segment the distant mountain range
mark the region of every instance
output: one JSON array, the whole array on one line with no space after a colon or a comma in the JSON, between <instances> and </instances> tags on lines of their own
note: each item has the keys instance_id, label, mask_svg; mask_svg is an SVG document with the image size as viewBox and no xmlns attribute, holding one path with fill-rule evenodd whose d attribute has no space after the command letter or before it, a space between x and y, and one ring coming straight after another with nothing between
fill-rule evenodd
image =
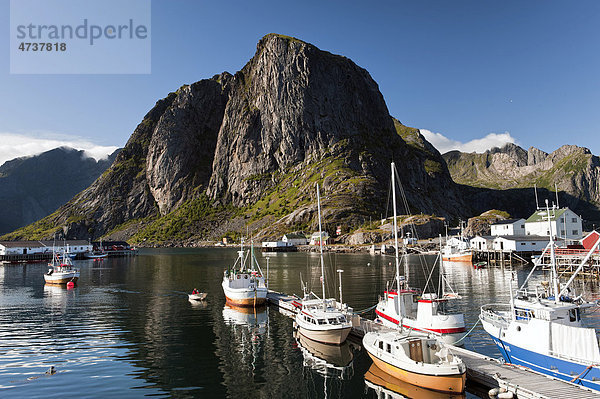
<instances>
[{"instance_id":1,"label":"distant mountain range","mask_svg":"<svg viewBox=\"0 0 600 399\"><path fill-rule=\"evenodd\" d=\"M589 149L572 145L565 145L549 154L534 147L527 150L513 144L508 144L501 148L495 148L484 153L464 153L457 151L446 152L443 157L455 182L464 185L501 191L505 194L498 196L499 202L506 201L512 202L514 205L503 207L517 209L517 203L522 194L521 201L535 204L533 187L537 187L541 206L545 198L549 199L551 204L556 202L556 189L558 189L559 206L568 206L581 215L588 221L597 225L600 220L600 159L591 153ZM514 216L527 217L526 211Z\"/></svg>"},{"instance_id":2,"label":"distant mountain range","mask_svg":"<svg viewBox=\"0 0 600 399\"><path fill-rule=\"evenodd\" d=\"M198 241L219 239L225 235L235 237L250 231L258 238L280 236L285 232L317 229L315 185L320 183L324 221L329 227L340 225L345 233L389 213L390 161L396 164L409 212L443 216L452 224L494 208L522 218L535 210L533 183L538 182L540 198L551 198L554 178L559 185L561 205L569 205L589 220L598 220L598 159L582 149L567 146L550 155L534 149L527 152L513 145L480 154L447 153L444 157L416 130L391 117L379 88L367 71L345 57L323 51L310 44L288 36L269 34L259 41L254 57L234 76L226 72L180 88L158 101L142 120L112 164L98 179L47 217L3 237L9 239L61 237L125 239L147 245L195 245Z\"/></svg>"},{"instance_id":3,"label":"distant mountain range","mask_svg":"<svg viewBox=\"0 0 600 399\"><path fill-rule=\"evenodd\" d=\"M18 158L6 162L0 166L0 235L9 232L38 220L50 214L70 200L76 194L87 187L103 173L113 162L118 152L117 150L106 159L98 161L88 157L81 151L66 147L60 147L34 156Z\"/></svg>"}]
</instances>

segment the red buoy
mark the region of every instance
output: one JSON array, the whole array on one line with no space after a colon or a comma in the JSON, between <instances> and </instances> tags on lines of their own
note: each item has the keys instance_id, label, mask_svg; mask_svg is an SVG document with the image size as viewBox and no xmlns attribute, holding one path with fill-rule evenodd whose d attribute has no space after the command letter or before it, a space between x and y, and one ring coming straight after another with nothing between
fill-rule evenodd
<instances>
[{"instance_id":1,"label":"red buoy","mask_svg":"<svg viewBox=\"0 0 600 399\"><path fill-rule=\"evenodd\" d=\"M76 284L72 281L69 281L67 284L67 289L73 289L75 285Z\"/></svg>"}]
</instances>

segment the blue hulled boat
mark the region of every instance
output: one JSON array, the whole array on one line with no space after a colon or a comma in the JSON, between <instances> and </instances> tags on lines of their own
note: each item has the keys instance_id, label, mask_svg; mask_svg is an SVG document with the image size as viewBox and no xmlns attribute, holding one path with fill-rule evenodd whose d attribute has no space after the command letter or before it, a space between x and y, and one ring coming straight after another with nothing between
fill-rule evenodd
<instances>
[{"instance_id":1,"label":"blue hulled boat","mask_svg":"<svg viewBox=\"0 0 600 399\"><path fill-rule=\"evenodd\" d=\"M507 304L489 304L481 308L480 319L484 328L496 344L506 362L527 367L538 372L600 391L600 351L596 329L585 327L582 322L581 313L587 308L596 306L596 304L583 301L581 297L569 297L570 285L597 248L600 240L590 250L568 282L560 288L554 253L554 242L550 231L550 242L525 281L513 297L511 288L511 301ZM551 280L538 289L532 290L525 288L528 281L546 253L550 253ZM548 216L551 211L547 208Z\"/></svg>"}]
</instances>

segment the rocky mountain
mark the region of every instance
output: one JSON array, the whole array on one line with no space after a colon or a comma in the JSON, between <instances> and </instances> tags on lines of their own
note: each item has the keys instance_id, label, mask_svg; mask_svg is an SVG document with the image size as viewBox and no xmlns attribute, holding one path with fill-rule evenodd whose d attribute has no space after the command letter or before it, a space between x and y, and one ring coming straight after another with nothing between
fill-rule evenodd
<instances>
[{"instance_id":1,"label":"rocky mountain","mask_svg":"<svg viewBox=\"0 0 600 399\"><path fill-rule=\"evenodd\" d=\"M531 210L535 206L534 185L538 187L538 195L541 204L546 197L552 202L556 202L555 185L558 190L560 206L567 206L579 213L588 221L595 222L600 220L600 162L598 157L594 155L586 148L570 145L565 145L549 154L533 147L526 151L517 145L508 144L502 148L496 148L481 154L452 151L443 155L453 179L460 184L503 191L494 192L499 202L504 202L506 206L501 208L519 216L528 216L527 212L520 211L519 203L529 202ZM482 197L487 191L476 190L475 199L485 201ZM475 208L486 209L482 204L472 203ZM499 207L497 203L489 208Z\"/></svg>"},{"instance_id":2,"label":"rocky mountain","mask_svg":"<svg viewBox=\"0 0 600 399\"><path fill-rule=\"evenodd\" d=\"M0 234L6 233L45 217L67 202L76 194L86 188L104 172L112 164L118 152L111 154L108 158L97 161L87 156L81 151L66 147L60 147L34 156L18 158L5 162L0 168Z\"/></svg>"},{"instance_id":3,"label":"rocky mountain","mask_svg":"<svg viewBox=\"0 0 600 399\"><path fill-rule=\"evenodd\" d=\"M377 85L367 71L345 57L332 54L295 38L270 33L259 41L255 55L242 69L233 75L226 72L181 88L156 103L137 127L111 167L89 187L51 215L12 234L8 238L51 236L56 231L67 237L92 237L109 236L150 243L178 242L188 244L246 230L246 226L264 236L316 227L315 183L321 184L324 221L356 228L371 216L379 217L385 210L389 195L390 161L395 160L410 211L455 218L469 211L440 154L414 129L405 126L391 117Z\"/></svg>"}]
</instances>

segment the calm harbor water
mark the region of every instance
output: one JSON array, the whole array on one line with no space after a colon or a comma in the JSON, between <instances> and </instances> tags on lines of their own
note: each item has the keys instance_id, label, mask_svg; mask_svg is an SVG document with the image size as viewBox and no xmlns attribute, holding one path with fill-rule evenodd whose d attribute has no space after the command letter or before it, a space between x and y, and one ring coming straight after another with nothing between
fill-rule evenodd
<instances>
[{"instance_id":1,"label":"calm harbor water","mask_svg":"<svg viewBox=\"0 0 600 399\"><path fill-rule=\"evenodd\" d=\"M45 397L163 397L186 398L198 397L265 398L376 398L378 386L385 385L380 376L374 375L368 355L356 343L333 349L295 340L291 319L271 307L245 313L227 307L220 284L224 269L232 264L236 256L235 249L158 249L140 251L139 256L128 258L110 258L101 262L75 261L81 269L81 281L75 289L44 286L45 264L0 265L0 398ZM328 295L338 294L336 269L343 269L343 299L358 311L373 306L394 274L393 257L356 254L326 254ZM510 280L522 282L529 269L517 268L515 273L497 268L475 270L466 264L452 264L446 271L452 286L462 297L450 303L450 310L464 312L468 328L475 325L481 304L508 301ZM318 293L320 269L318 254L283 253L269 255L270 289L301 294L300 278ZM465 347L496 357L500 355L478 324L466 341ZM412 286L423 286L427 278L423 257L410 257ZM205 303L193 304L186 299L193 287L209 293ZM581 287L589 299L599 298L597 283ZM405 388L405 395L422 398L426 394ZM598 313L586 315L589 324L598 324ZM260 264L266 273L266 257L258 253ZM52 365L57 370L54 375L44 374ZM337 367L324 367L323 357ZM545 278L538 272L535 281ZM372 319L373 311L365 314Z\"/></svg>"}]
</instances>

